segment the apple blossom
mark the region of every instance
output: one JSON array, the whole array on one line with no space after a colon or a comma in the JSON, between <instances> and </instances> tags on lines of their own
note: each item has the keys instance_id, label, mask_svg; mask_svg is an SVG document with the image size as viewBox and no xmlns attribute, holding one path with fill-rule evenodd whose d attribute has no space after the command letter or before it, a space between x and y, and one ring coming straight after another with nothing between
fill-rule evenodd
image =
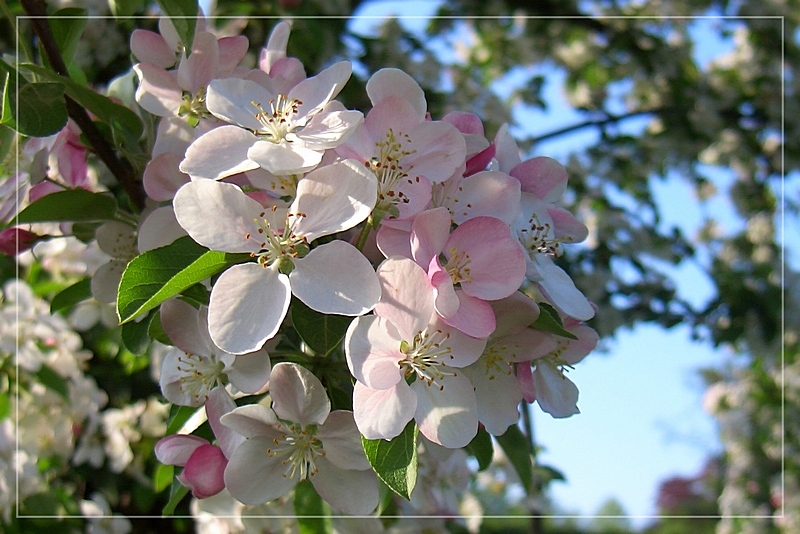
<instances>
[{"instance_id":1,"label":"apple blossom","mask_svg":"<svg viewBox=\"0 0 800 534\"><path fill-rule=\"evenodd\" d=\"M375 307L374 315L358 317L350 324L345 337L345 350L349 369L356 379L353 396L354 415L360 433L369 439L390 439L400 434L408 422L415 419L423 435L432 441L449 448L463 447L476 435L478 422L475 395L472 384L459 369L476 362L485 347L487 341L470 337L444 323L435 312L432 287L424 270L411 259L394 257L382 262L377 271L382 289L381 301Z\"/></svg>"},{"instance_id":2,"label":"apple blossom","mask_svg":"<svg viewBox=\"0 0 800 534\"><path fill-rule=\"evenodd\" d=\"M172 299L161 305L161 321L165 332L174 346L165 356L160 377L162 394L172 403L187 406L198 406L204 403L212 390L224 385L223 380L226 376L233 387L242 393L253 394L260 392L267 384L271 367L269 355L262 349L249 354L237 356L224 352L214 345L208 333L207 308L203 306L199 310L180 300Z\"/></svg>"},{"instance_id":3,"label":"apple blossom","mask_svg":"<svg viewBox=\"0 0 800 534\"><path fill-rule=\"evenodd\" d=\"M338 509L349 514L368 514L374 510L379 501L377 480L364 453L355 425L352 412L338 410L332 412L324 386L310 371L297 364L282 362L274 366L270 378L270 392L273 407L262 404L254 404L238 407L221 419L223 424L247 438L234 452L225 470L225 485L233 496L245 504L255 505L276 499L286 494L300 481L309 479L321 497Z\"/></svg>"},{"instance_id":4,"label":"apple blossom","mask_svg":"<svg viewBox=\"0 0 800 534\"><path fill-rule=\"evenodd\" d=\"M371 310L380 296L380 289L371 264L356 248L344 241L336 240L311 248L311 244L315 239L349 229L368 216L376 199L375 177L356 162L346 160L313 170L298 183L296 200L287 208L266 209L235 185L211 180L198 180L184 185L175 195L174 204L177 220L194 240L206 247L225 252L249 252L256 261L233 266L224 272L213 286L209 306L209 329L213 342L228 353L241 354L256 350L277 333L287 311L292 294L316 311L345 315L359 315Z\"/></svg>"},{"instance_id":5,"label":"apple blossom","mask_svg":"<svg viewBox=\"0 0 800 534\"><path fill-rule=\"evenodd\" d=\"M557 418L569 417L580 412L577 406L578 390L574 383L566 377L565 372L581 360L596 347L599 337L595 330L568 317L564 321L564 328L578 339L575 340L558 336L556 349L533 362L534 369L527 365L518 365L517 375L525 400L529 402L537 401L542 410ZM539 336L551 336L538 331Z\"/></svg>"},{"instance_id":6,"label":"apple blossom","mask_svg":"<svg viewBox=\"0 0 800 534\"><path fill-rule=\"evenodd\" d=\"M299 174L310 170L320 163L324 151L337 146L347 138L363 119L361 112L345 110L333 100L349 78L351 71L350 63L345 61L332 65L315 76L301 81L286 94L273 94L255 81L232 78L215 80L209 84L206 99L207 110L220 119L230 123L210 131L199 138L189 148L180 169L194 178L217 179L261 167L276 175Z\"/></svg>"}]
</instances>

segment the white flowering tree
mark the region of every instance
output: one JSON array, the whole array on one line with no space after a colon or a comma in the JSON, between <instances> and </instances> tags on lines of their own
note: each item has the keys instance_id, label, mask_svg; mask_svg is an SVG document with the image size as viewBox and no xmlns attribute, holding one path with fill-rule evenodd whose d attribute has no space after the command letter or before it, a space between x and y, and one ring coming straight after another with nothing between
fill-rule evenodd
<instances>
[{"instance_id":1,"label":"white flowering tree","mask_svg":"<svg viewBox=\"0 0 800 534\"><path fill-rule=\"evenodd\" d=\"M652 34L644 22L613 23L601 18L521 19L528 6L442 1L442 14L499 11L517 17L432 21L425 43L389 19L375 38L356 33L341 19L303 18L336 9L324 2L290 1L245 8L222 0L205 15L193 0L63 5L40 0L2 1L4 13L0 131L0 220L1 280L0 511L3 531L71 530L137 532L195 528L207 532L360 532L480 529L486 478L515 483L526 496L531 529L540 530L547 484L561 474L537 461L529 410L532 405L558 419L579 414L579 387L566 375L620 326L650 320L669 327L684 320L716 343L735 343L738 349L774 351L779 329L774 298L782 283L768 269L777 262L772 181L778 171L774 98L753 99L744 80L726 104L712 98L686 108L687 94L706 96L687 70L685 42ZM731 120L740 128L742 186L732 194L751 223L743 242L707 236L704 247L730 247L707 266L721 292L705 309L693 309L647 257L674 263L694 251L684 235L664 233L646 178L697 159L700 144L713 144L702 156L728 164L735 150L714 137ZM518 127L490 81L550 55L569 69L568 89L575 106L592 116L587 122L534 138ZM535 141L582 128L601 128L603 139L583 156L560 162L530 148ZM762 51L756 44L708 72L708 95ZM604 109L609 84L626 76L634 81L629 112L613 114ZM433 49L460 31L472 36L470 54L453 64ZM767 516L783 509L769 465L758 483ZM646 135L635 141L612 126L639 115L653 117ZM614 205L611 182L654 217ZM517 96L535 104L541 85L533 78ZM735 512L739 494L727 488L720 510ZM734 396L727 390L712 408L722 417ZM548 50L542 40L550 31L565 37L561 46ZM600 52L601 43L632 55L630 61ZM731 487L747 463L732 458ZM547 2L540 15L572 14ZM752 370L764 361L773 380L777 362L753 358ZM618 272L620 262L639 274L633 282ZM707 180L692 170L697 191L707 191ZM749 276L742 290L731 282L738 276Z\"/></svg>"}]
</instances>

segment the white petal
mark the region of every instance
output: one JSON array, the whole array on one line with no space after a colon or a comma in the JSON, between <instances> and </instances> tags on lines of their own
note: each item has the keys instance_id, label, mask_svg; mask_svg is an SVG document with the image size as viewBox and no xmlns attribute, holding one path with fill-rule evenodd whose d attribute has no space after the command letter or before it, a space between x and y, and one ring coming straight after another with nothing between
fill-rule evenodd
<instances>
[{"instance_id":1,"label":"white petal","mask_svg":"<svg viewBox=\"0 0 800 534\"><path fill-rule=\"evenodd\" d=\"M366 457L352 411L337 410L330 413L324 424L320 426L317 435L322 442L327 459L342 469L365 470L370 469L370 465Z\"/></svg>"},{"instance_id":2,"label":"white petal","mask_svg":"<svg viewBox=\"0 0 800 534\"><path fill-rule=\"evenodd\" d=\"M550 302L565 314L581 321L586 321L594 317L594 310L586 297L577 288L567 273L547 257L537 263L543 279L537 280L543 292Z\"/></svg>"},{"instance_id":3,"label":"white petal","mask_svg":"<svg viewBox=\"0 0 800 534\"><path fill-rule=\"evenodd\" d=\"M463 370L474 386L477 401L478 417L490 434L498 436L504 434L510 425L515 424L519 417L518 406L523 397L516 377L510 365L504 361L490 362L483 359Z\"/></svg>"},{"instance_id":4,"label":"white petal","mask_svg":"<svg viewBox=\"0 0 800 534\"><path fill-rule=\"evenodd\" d=\"M272 434L278 432L273 426L279 423L276 416L271 408L261 404L248 404L236 408L220 417L220 421L223 425L248 438L260 436L272 436Z\"/></svg>"},{"instance_id":5,"label":"white petal","mask_svg":"<svg viewBox=\"0 0 800 534\"><path fill-rule=\"evenodd\" d=\"M291 144L284 141L278 144L267 141L258 141L247 151L247 157L271 173L278 175L302 174L312 169L319 164L322 158L322 152L303 147L300 141Z\"/></svg>"},{"instance_id":6,"label":"white petal","mask_svg":"<svg viewBox=\"0 0 800 534\"><path fill-rule=\"evenodd\" d=\"M127 265L127 261L113 259L98 268L91 279L91 289L93 297L100 302L110 304L115 303L117 299L117 292L122 275Z\"/></svg>"},{"instance_id":7,"label":"white petal","mask_svg":"<svg viewBox=\"0 0 800 534\"><path fill-rule=\"evenodd\" d=\"M385 318L376 316L363 316L355 319L348 328L345 338L345 349L348 366L351 373L357 380L371 388L378 389L385 389L393 386L402 379L399 363L405 356L399 351L402 340L396 327Z\"/></svg>"},{"instance_id":8,"label":"white petal","mask_svg":"<svg viewBox=\"0 0 800 534\"><path fill-rule=\"evenodd\" d=\"M580 413L577 404L579 393L577 386L560 372L547 363L538 364L533 374L533 382L536 400L539 404L542 410L557 418L565 418Z\"/></svg>"},{"instance_id":9,"label":"white petal","mask_svg":"<svg viewBox=\"0 0 800 534\"><path fill-rule=\"evenodd\" d=\"M273 410L280 419L300 423L304 426L313 424L320 425L324 423L330 412L330 403L325 388L317 377L310 371L304 367L294 363L280 362L273 367L270 377L270 392L273 402Z\"/></svg>"},{"instance_id":10,"label":"white petal","mask_svg":"<svg viewBox=\"0 0 800 534\"><path fill-rule=\"evenodd\" d=\"M179 224L176 219L173 207L168 205L160 207L149 214L142 222L139 229L137 247L140 252L144 252L170 244L180 237L187 235L185 231Z\"/></svg>"},{"instance_id":11,"label":"white petal","mask_svg":"<svg viewBox=\"0 0 800 534\"><path fill-rule=\"evenodd\" d=\"M295 86L287 95L290 100L298 100L303 103L298 106L298 115L301 124L305 123L304 117L312 116L318 112L332 99L338 94L349 78L352 70L350 61L341 61L325 69L315 76L302 81Z\"/></svg>"},{"instance_id":12,"label":"white petal","mask_svg":"<svg viewBox=\"0 0 800 534\"><path fill-rule=\"evenodd\" d=\"M398 96L411 103L421 120L425 118L427 107L424 93L417 82L410 76L400 69L392 68L384 68L373 74L366 84L366 91L373 105L374 106L383 99L388 96Z\"/></svg>"},{"instance_id":13,"label":"white petal","mask_svg":"<svg viewBox=\"0 0 800 534\"><path fill-rule=\"evenodd\" d=\"M253 353L245 354L236 356L232 364L226 371L226 373L232 385L239 391L244 393L253 394L260 392L268 382L271 369L271 361L267 352L263 349Z\"/></svg>"},{"instance_id":14,"label":"white petal","mask_svg":"<svg viewBox=\"0 0 800 534\"><path fill-rule=\"evenodd\" d=\"M417 405L417 396L407 383L401 379L396 386L383 390L370 389L359 382L355 383L353 397L354 416L358 429L366 439L391 439L399 435L414 416Z\"/></svg>"},{"instance_id":15,"label":"white petal","mask_svg":"<svg viewBox=\"0 0 800 534\"><path fill-rule=\"evenodd\" d=\"M324 111L316 115L297 135L307 147L320 151L337 147L347 139L363 121L363 114L359 111L345 110L328 113Z\"/></svg>"},{"instance_id":16,"label":"white petal","mask_svg":"<svg viewBox=\"0 0 800 534\"><path fill-rule=\"evenodd\" d=\"M305 237L310 242L319 237L336 233L353 227L365 219L371 211L377 199L377 178L362 165L350 159L316 169L299 181L297 188L297 196L290 209L290 213L299 214L292 230L297 236Z\"/></svg>"},{"instance_id":17,"label":"white petal","mask_svg":"<svg viewBox=\"0 0 800 534\"><path fill-rule=\"evenodd\" d=\"M329 243L316 247L304 258L294 260L295 268L289 276L293 294L311 308L322 313L328 313L351 316L361 315L371 310L380 299L381 291L377 277L370 263L355 247L344 241L335 240Z\"/></svg>"},{"instance_id":18,"label":"white petal","mask_svg":"<svg viewBox=\"0 0 800 534\"><path fill-rule=\"evenodd\" d=\"M411 385L418 399L415 417L421 433L430 440L447 448L460 448L466 446L476 436L478 425L477 404L473 386L461 372L454 376L445 376L431 385L420 379Z\"/></svg>"},{"instance_id":19,"label":"white petal","mask_svg":"<svg viewBox=\"0 0 800 534\"><path fill-rule=\"evenodd\" d=\"M405 258L394 257L386 260L378 267L377 272L381 286L381 299L375 309L375 314L388 319L396 326L405 340L410 341L420 331L426 328L434 311L433 290L423 269L412 260Z\"/></svg>"},{"instance_id":20,"label":"white petal","mask_svg":"<svg viewBox=\"0 0 800 534\"><path fill-rule=\"evenodd\" d=\"M164 330L172 344L183 351L201 356L208 356L212 354L212 348L207 330L207 324L202 325L206 332L201 332L198 310L189 304L177 299L169 299L162 304L160 310L160 319Z\"/></svg>"},{"instance_id":21,"label":"white petal","mask_svg":"<svg viewBox=\"0 0 800 534\"><path fill-rule=\"evenodd\" d=\"M377 479L374 473L370 470L361 470L341 469L323 457L319 457L314 461L319 470L310 480L321 497L335 508L347 514L358 515L366 515L372 512L377 506L379 502L379 495Z\"/></svg>"},{"instance_id":22,"label":"white petal","mask_svg":"<svg viewBox=\"0 0 800 534\"><path fill-rule=\"evenodd\" d=\"M227 352L234 354L243 354L253 352L262 347L265 342L276 334L286 314L291 297L288 278L274 270L263 268L256 263L246 263L231 267L220 276L212 290L209 306L209 329L215 344Z\"/></svg>"},{"instance_id":23,"label":"white petal","mask_svg":"<svg viewBox=\"0 0 800 534\"><path fill-rule=\"evenodd\" d=\"M217 440L219 446L226 458L230 458L237 447L244 441L244 437L225 426L220 423L221 417L230 412L236 408L236 404L223 387L216 387L210 393L206 402L205 407L209 423Z\"/></svg>"},{"instance_id":24,"label":"white petal","mask_svg":"<svg viewBox=\"0 0 800 534\"><path fill-rule=\"evenodd\" d=\"M173 202L176 218L180 224L196 242L211 249L226 252L253 252L259 249L257 240L249 235L257 233L257 227L254 221L264 209L258 202L250 198L236 185L210 180L200 180L183 185L176 194Z\"/></svg>"},{"instance_id":25,"label":"white petal","mask_svg":"<svg viewBox=\"0 0 800 534\"><path fill-rule=\"evenodd\" d=\"M261 129L262 125L256 116L260 111L252 102L267 108L274 96L261 86L253 81L235 78L213 80L208 86L206 101L207 109L218 118L251 130L257 131Z\"/></svg>"},{"instance_id":26,"label":"white petal","mask_svg":"<svg viewBox=\"0 0 800 534\"><path fill-rule=\"evenodd\" d=\"M290 491L297 483L297 479L285 476L288 464L281 463L285 457L269 455L265 452L275 446L271 437L257 437L248 439L238 447L226 467L224 477L226 487L233 496L242 503L249 505L261 504L281 497Z\"/></svg>"},{"instance_id":27,"label":"white petal","mask_svg":"<svg viewBox=\"0 0 800 534\"><path fill-rule=\"evenodd\" d=\"M139 78L140 82L135 94L136 101L146 110L155 115L163 117L170 117L176 115L182 103L181 91L173 74L161 68L145 63L141 63L133 66Z\"/></svg>"},{"instance_id":28,"label":"white petal","mask_svg":"<svg viewBox=\"0 0 800 534\"><path fill-rule=\"evenodd\" d=\"M250 132L236 126L226 125L214 129L201 136L190 145L186 152L186 156L180 165L180 170L195 179L208 179L215 180L238 173L258 168L258 163L247 158L248 150L257 142L257 138Z\"/></svg>"}]
</instances>

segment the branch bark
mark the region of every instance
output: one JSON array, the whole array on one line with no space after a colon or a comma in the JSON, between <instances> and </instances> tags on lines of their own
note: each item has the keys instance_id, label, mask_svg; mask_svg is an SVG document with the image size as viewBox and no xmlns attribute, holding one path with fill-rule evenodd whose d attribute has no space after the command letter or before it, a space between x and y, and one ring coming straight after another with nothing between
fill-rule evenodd
<instances>
[{"instance_id":1,"label":"branch bark","mask_svg":"<svg viewBox=\"0 0 800 534\"><path fill-rule=\"evenodd\" d=\"M135 180L132 167L124 160L119 158L113 147L102 135L85 109L69 97L65 96L67 110L70 118L76 123L88 140L94 152L104 163L130 197L132 204L141 210L144 206L145 195L141 183ZM60 75L69 77L68 69L55 42L51 29L47 21L46 5L43 0L21 0L22 7L29 16L32 27L52 68Z\"/></svg>"}]
</instances>

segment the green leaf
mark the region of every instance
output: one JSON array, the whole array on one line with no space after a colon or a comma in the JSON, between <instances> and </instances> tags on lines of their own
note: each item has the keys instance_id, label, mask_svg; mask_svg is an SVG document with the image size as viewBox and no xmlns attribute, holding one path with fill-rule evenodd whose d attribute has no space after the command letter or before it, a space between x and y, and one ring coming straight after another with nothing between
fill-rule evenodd
<instances>
[{"instance_id":1,"label":"green leaf","mask_svg":"<svg viewBox=\"0 0 800 534\"><path fill-rule=\"evenodd\" d=\"M300 534L333 533L332 519L329 515L329 510L325 503L317 493L310 481L304 480L295 486L293 503Z\"/></svg>"},{"instance_id":2,"label":"green leaf","mask_svg":"<svg viewBox=\"0 0 800 534\"><path fill-rule=\"evenodd\" d=\"M153 488L155 493L159 493L170 487L174 473L174 465L159 464L156 468L153 478Z\"/></svg>"},{"instance_id":3,"label":"green leaf","mask_svg":"<svg viewBox=\"0 0 800 534\"><path fill-rule=\"evenodd\" d=\"M197 283L215 274L229 266L249 259L249 254L229 254L209 250L195 243L189 236L177 240L169 245L146 252L133 259L128 265L122 276L118 293L117 310L121 325L159 305L166 300L178 294Z\"/></svg>"},{"instance_id":4,"label":"green leaf","mask_svg":"<svg viewBox=\"0 0 800 534\"><path fill-rule=\"evenodd\" d=\"M362 444L370 464L380 479L391 489L406 500L410 500L411 493L416 483L417 473L417 439L418 429L413 419L405 428L401 434L389 441L381 439L369 440L362 436Z\"/></svg>"},{"instance_id":5,"label":"green leaf","mask_svg":"<svg viewBox=\"0 0 800 534\"><path fill-rule=\"evenodd\" d=\"M540 314L537 320L531 326L531 328L575 340L579 339L575 335L565 329L562 321L556 309L547 303L539 302Z\"/></svg>"},{"instance_id":6,"label":"green leaf","mask_svg":"<svg viewBox=\"0 0 800 534\"><path fill-rule=\"evenodd\" d=\"M187 56L189 55L193 41L198 11L198 4L197 0L157 0L158 4L173 24L187 52Z\"/></svg>"},{"instance_id":7,"label":"green leaf","mask_svg":"<svg viewBox=\"0 0 800 534\"><path fill-rule=\"evenodd\" d=\"M10 73L6 72L4 75L0 76L0 80L3 80L3 95L0 116L0 123L13 129L16 129L16 122L13 115L14 109L11 103L11 92L16 90L15 87L15 83ZM6 65L0 59L0 66Z\"/></svg>"},{"instance_id":8,"label":"green leaf","mask_svg":"<svg viewBox=\"0 0 800 534\"><path fill-rule=\"evenodd\" d=\"M77 282L66 288L54 296L51 302L50 309L50 313L53 314L57 312L71 307L80 302L92 297L91 288L91 281L88 277Z\"/></svg>"},{"instance_id":9,"label":"green leaf","mask_svg":"<svg viewBox=\"0 0 800 534\"><path fill-rule=\"evenodd\" d=\"M68 400L69 395L67 381L60 375L48 366L41 365L40 369L35 374L35 375L39 382Z\"/></svg>"},{"instance_id":10,"label":"green leaf","mask_svg":"<svg viewBox=\"0 0 800 534\"><path fill-rule=\"evenodd\" d=\"M21 84L17 93L11 92L9 96L9 102L16 124L17 131L24 135L34 137L45 137L55 134L67 124L68 114L64 98L65 88L63 84L55 82L38 82Z\"/></svg>"},{"instance_id":11,"label":"green leaf","mask_svg":"<svg viewBox=\"0 0 800 534\"><path fill-rule=\"evenodd\" d=\"M297 332L306 344L317 354L327 355L339 346L353 318L339 315L326 315L313 310L297 299L294 298L291 309L291 316L293 324Z\"/></svg>"},{"instance_id":12,"label":"green leaf","mask_svg":"<svg viewBox=\"0 0 800 534\"><path fill-rule=\"evenodd\" d=\"M11 402L10 397L7 392L0 394L0 421L4 420L4 419L10 415L11 411Z\"/></svg>"},{"instance_id":13,"label":"green leaf","mask_svg":"<svg viewBox=\"0 0 800 534\"><path fill-rule=\"evenodd\" d=\"M143 9L145 5L145 0L109 0L110 7L115 17L122 18L130 17Z\"/></svg>"},{"instance_id":14,"label":"green leaf","mask_svg":"<svg viewBox=\"0 0 800 534\"><path fill-rule=\"evenodd\" d=\"M75 7L66 7L56 11L47 19L54 39L59 50L66 65L71 64L76 49L88 20L86 17L87 13L86 9Z\"/></svg>"},{"instance_id":15,"label":"green leaf","mask_svg":"<svg viewBox=\"0 0 800 534\"><path fill-rule=\"evenodd\" d=\"M530 494L533 478L533 464L531 452L531 446L528 440L517 426L512 425L503 435L494 437L497 441L514 467L526 492Z\"/></svg>"},{"instance_id":16,"label":"green leaf","mask_svg":"<svg viewBox=\"0 0 800 534\"><path fill-rule=\"evenodd\" d=\"M116 200L108 194L91 192L83 189L69 189L49 194L32 203L20 212L18 216L18 223L51 222L96 221L103 220L112 220L117 210Z\"/></svg>"},{"instance_id":17,"label":"green leaf","mask_svg":"<svg viewBox=\"0 0 800 534\"><path fill-rule=\"evenodd\" d=\"M110 125L112 129L126 132L130 138L137 139L141 136L143 129L142 122L136 113L124 106L117 104L109 98L96 92L50 70L33 64L23 64L19 66L34 73L44 80L64 84L66 94L97 117L101 121Z\"/></svg>"},{"instance_id":18,"label":"green leaf","mask_svg":"<svg viewBox=\"0 0 800 534\"><path fill-rule=\"evenodd\" d=\"M165 506L162 511L162 515L165 516L173 515L177 506L184 497L188 494L189 490L176 479L173 479L170 494L170 500Z\"/></svg>"},{"instance_id":19,"label":"green leaf","mask_svg":"<svg viewBox=\"0 0 800 534\"><path fill-rule=\"evenodd\" d=\"M168 435L176 434L183 426L189 418L193 416L198 410L203 409L202 407L195 407L172 405L170 411L167 429L165 434Z\"/></svg>"},{"instance_id":20,"label":"green leaf","mask_svg":"<svg viewBox=\"0 0 800 534\"><path fill-rule=\"evenodd\" d=\"M494 451L491 435L483 428L480 428L474 439L467 445L465 449L467 453L475 457L479 465L478 471L482 471L489 467L491 463Z\"/></svg>"},{"instance_id":21,"label":"green leaf","mask_svg":"<svg viewBox=\"0 0 800 534\"><path fill-rule=\"evenodd\" d=\"M154 310L140 321L131 321L122 325L121 330L121 336L123 344L128 351L135 355L141 355L146 352L151 340L149 334L151 323L158 310Z\"/></svg>"}]
</instances>

